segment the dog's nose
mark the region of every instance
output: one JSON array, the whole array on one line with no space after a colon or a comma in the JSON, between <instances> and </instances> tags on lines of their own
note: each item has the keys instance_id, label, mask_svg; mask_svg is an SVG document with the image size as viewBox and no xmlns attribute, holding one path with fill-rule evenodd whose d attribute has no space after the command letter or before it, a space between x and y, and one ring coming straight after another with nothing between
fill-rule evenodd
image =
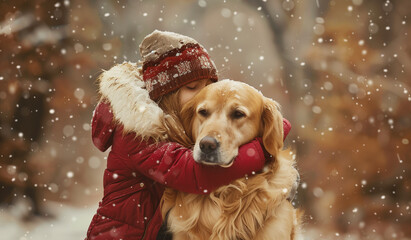
<instances>
[{"instance_id":1,"label":"dog's nose","mask_svg":"<svg viewBox=\"0 0 411 240\"><path fill-rule=\"evenodd\" d=\"M212 137L208 136L205 136L207 137L202 138L199 144L202 152L207 154L212 152L218 148L218 143L216 139Z\"/></svg>"}]
</instances>

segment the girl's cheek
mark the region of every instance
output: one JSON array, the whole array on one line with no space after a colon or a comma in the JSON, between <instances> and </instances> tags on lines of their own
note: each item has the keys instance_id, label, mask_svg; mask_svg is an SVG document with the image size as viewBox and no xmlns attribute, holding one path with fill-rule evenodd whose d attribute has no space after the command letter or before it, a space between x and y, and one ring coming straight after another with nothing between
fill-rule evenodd
<instances>
[{"instance_id":1,"label":"girl's cheek","mask_svg":"<svg viewBox=\"0 0 411 240\"><path fill-rule=\"evenodd\" d=\"M181 91L180 94L180 104L182 105L184 104L194 96L195 95L191 92L187 91Z\"/></svg>"},{"instance_id":2,"label":"girl's cheek","mask_svg":"<svg viewBox=\"0 0 411 240\"><path fill-rule=\"evenodd\" d=\"M192 99L199 91L193 91L189 93L187 97L187 101Z\"/></svg>"},{"instance_id":3,"label":"girl's cheek","mask_svg":"<svg viewBox=\"0 0 411 240\"><path fill-rule=\"evenodd\" d=\"M183 89L180 93L180 104L182 105L193 98L193 97L201 91L201 89L205 87L206 86L201 86L203 87L197 87L197 88L193 90L189 90Z\"/></svg>"}]
</instances>

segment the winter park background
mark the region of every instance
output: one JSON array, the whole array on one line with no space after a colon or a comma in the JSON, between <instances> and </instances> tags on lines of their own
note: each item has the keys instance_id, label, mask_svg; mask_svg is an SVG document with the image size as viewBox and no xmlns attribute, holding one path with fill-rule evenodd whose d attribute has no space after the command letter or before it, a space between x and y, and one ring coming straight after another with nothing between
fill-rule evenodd
<instances>
[{"instance_id":1,"label":"winter park background","mask_svg":"<svg viewBox=\"0 0 411 240\"><path fill-rule=\"evenodd\" d=\"M228 78L249 83L281 104L284 116L291 121L293 127L285 145L293 149L302 179L295 204L305 211L304 226L306 239L411 239L411 147L411 81L411 1L407 0L197 0L149 1L81 0L0 0L0 239L11 240L38 239L84 239L88 226L102 196L102 174L105 167L107 153L101 153L92 145L90 127L93 109L98 101L95 80L101 72L116 63L139 60L138 45L144 36L156 29L173 31L193 37L205 46L216 63L221 78Z\"/></svg>"}]
</instances>

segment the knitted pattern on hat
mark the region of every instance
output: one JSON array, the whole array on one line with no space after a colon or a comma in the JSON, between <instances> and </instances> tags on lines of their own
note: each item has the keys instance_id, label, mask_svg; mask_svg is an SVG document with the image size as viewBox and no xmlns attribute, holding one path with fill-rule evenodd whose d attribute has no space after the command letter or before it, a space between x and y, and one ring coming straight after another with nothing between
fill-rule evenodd
<instances>
[{"instance_id":1,"label":"knitted pattern on hat","mask_svg":"<svg viewBox=\"0 0 411 240\"><path fill-rule=\"evenodd\" d=\"M218 80L216 67L214 63L210 58L206 50L193 39L179 34L168 32L164 32L156 30L145 38L140 45L140 51L143 61L143 79L145 82L147 91L149 92L151 99L156 100L160 97L177 89L191 82L202 79L211 79L213 82Z\"/></svg>"}]
</instances>

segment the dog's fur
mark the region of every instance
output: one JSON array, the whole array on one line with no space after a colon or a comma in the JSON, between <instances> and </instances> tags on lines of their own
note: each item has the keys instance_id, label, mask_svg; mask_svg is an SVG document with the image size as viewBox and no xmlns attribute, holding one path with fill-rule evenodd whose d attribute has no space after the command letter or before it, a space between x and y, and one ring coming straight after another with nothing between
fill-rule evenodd
<instances>
[{"instance_id":1,"label":"dog's fur","mask_svg":"<svg viewBox=\"0 0 411 240\"><path fill-rule=\"evenodd\" d=\"M293 166L294 162L288 152L282 150L282 141L283 135L282 117L275 102L264 97L254 89L247 85L232 81L222 81L210 85L204 89L185 106L182 113L188 135L196 138L196 146L203 136L210 135L218 139L221 145L221 153L215 163L227 167L236 153L238 146L251 140L256 136L261 136L265 147L273 156L273 160L268 162L262 173L237 180L227 186L221 187L208 195L187 194L166 188L162 201L163 218L169 212L168 224L175 239L223 239L227 240L296 239L299 231L299 214L286 199L299 175ZM101 98L110 103L115 121L123 125L125 132L133 132L144 140L150 138L160 141L168 139L190 147L191 141L181 132L183 127L173 110L177 105L175 96L166 97L159 103L162 108L150 99L136 64L125 62L103 72L98 81ZM231 121L227 115L234 110L244 111L247 115L244 123ZM209 121L198 117L198 107L207 102L210 113ZM201 154L195 153L196 161L204 163ZM234 102L238 105L232 109Z\"/></svg>"},{"instance_id":2,"label":"dog's fur","mask_svg":"<svg viewBox=\"0 0 411 240\"><path fill-rule=\"evenodd\" d=\"M237 180L227 186L223 186L208 195L198 195L179 192L168 188L163 195L162 204L162 213L164 218L168 211L168 226L173 235L173 239L181 240L198 239L256 240L265 239L298 239L300 214L286 199L298 177L298 173L293 166L294 162L288 152L283 150L283 133L282 116L279 111L279 107L276 102L263 96L253 88L246 84L228 80L224 80L210 85L205 88L183 107L181 114L187 134L195 140L194 151L194 157L197 162L208 164L215 164L224 167L230 166L238 151L238 147L258 136L262 137L265 148L273 156L273 160L268 162L263 172ZM211 137L217 140L219 146L212 162L208 161L207 156L201 153L200 144L201 139L206 136Z\"/></svg>"}]
</instances>

